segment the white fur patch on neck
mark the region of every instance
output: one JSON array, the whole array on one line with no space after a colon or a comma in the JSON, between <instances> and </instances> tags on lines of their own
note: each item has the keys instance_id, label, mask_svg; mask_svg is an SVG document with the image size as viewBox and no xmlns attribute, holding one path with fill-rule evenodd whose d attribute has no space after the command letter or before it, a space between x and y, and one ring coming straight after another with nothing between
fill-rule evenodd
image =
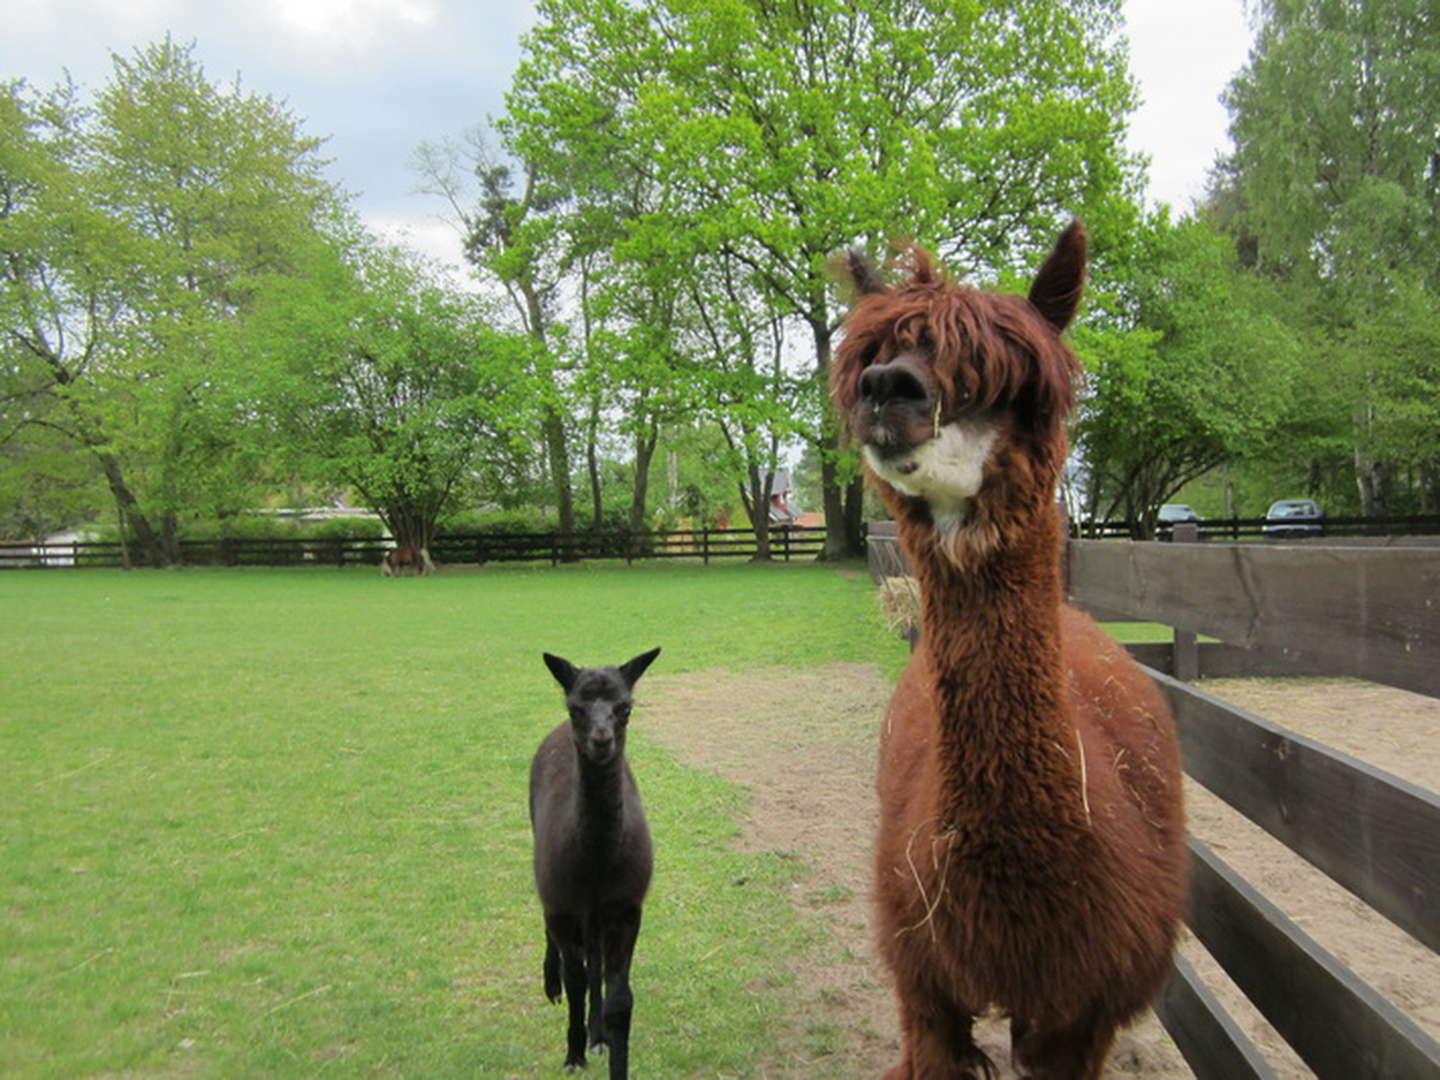
<instances>
[{"instance_id":1,"label":"white fur patch on neck","mask_svg":"<svg viewBox=\"0 0 1440 1080\"><path fill-rule=\"evenodd\" d=\"M955 420L940 429L937 436L918 446L906 456L885 460L867 445L864 451L866 461L875 473L902 494L924 500L929 506L936 526L943 531L963 525L969 516L970 500L979 492L984 476L984 468L998 434L996 425L984 419Z\"/></svg>"}]
</instances>

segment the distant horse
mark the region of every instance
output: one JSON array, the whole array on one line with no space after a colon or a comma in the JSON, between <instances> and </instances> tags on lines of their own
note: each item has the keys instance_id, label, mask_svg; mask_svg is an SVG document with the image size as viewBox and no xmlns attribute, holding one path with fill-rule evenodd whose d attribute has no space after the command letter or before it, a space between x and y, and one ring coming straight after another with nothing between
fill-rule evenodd
<instances>
[{"instance_id":1,"label":"distant horse","mask_svg":"<svg viewBox=\"0 0 1440 1080\"><path fill-rule=\"evenodd\" d=\"M398 546L387 551L381 561L380 570L384 577L398 576L408 573L412 573L418 576L433 572L434 565L426 548L409 546Z\"/></svg>"}]
</instances>

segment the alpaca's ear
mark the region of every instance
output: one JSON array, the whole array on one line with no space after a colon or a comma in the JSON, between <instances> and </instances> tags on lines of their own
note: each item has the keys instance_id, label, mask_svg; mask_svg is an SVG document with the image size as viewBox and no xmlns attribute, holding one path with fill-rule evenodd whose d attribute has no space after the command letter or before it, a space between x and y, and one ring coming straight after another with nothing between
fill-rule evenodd
<instances>
[{"instance_id":1,"label":"alpaca's ear","mask_svg":"<svg viewBox=\"0 0 1440 1080\"><path fill-rule=\"evenodd\" d=\"M1074 317L1083 293L1087 256L1087 242L1083 224L1076 219L1060 236L1053 250L1040 269L1030 289L1029 300L1058 331L1064 331Z\"/></svg>"},{"instance_id":2,"label":"alpaca's ear","mask_svg":"<svg viewBox=\"0 0 1440 1080\"><path fill-rule=\"evenodd\" d=\"M632 659L621 666L619 670L627 685L632 688L647 668L659 654L662 649L658 647Z\"/></svg>"},{"instance_id":3,"label":"alpaca's ear","mask_svg":"<svg viewBox=\"0 0 1440 1080\"><path fill-rule=\"evenodd\" d=\"M542 654L545 663L558 683L568 693L574 685L578 673L575 666L566 659L547 653Z\"/></svg>"},{"instance_id":4,"label":"alpaca's ear","mask_svg":"<svg viewBox=\"0 0 1440 1080\"><path fill-rule=\"evenodd\" d=\"M885 291L886 286L872 265L863 254L852 248L832 257L830 266L832 274L839 281L846 303L852 303L861 296Z\"/></svg>"}]
</instances>

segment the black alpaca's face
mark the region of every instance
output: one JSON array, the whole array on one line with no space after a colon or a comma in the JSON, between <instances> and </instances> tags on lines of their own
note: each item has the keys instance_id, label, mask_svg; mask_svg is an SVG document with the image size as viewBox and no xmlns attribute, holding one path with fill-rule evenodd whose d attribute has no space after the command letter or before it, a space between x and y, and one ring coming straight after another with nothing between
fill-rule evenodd
<instances>
[{"instance_id":1,"label":"black alpaca's face","mask_svg":"<svg viewBox=\"0 0 1440 1080\"><path fill-rule=\"evenodd\" d=\"M578 668L563 658L546 653L543 658L565 693L572 735L578 754L595 765L607 765L623 755L626 730L633 706L633 686L659 652L658 648L614 668Z\"/></svg>"},{"instance_id":2,"label":"black alpaca's face","mask_svg":"<svg viewBox=\"0 0 1440 1080\"><path fill-rule=\"evenodd\" d=\"M631 694L619 679L605 677L606 673L590 671L585 673L566 698L573 738L580 753L596 764L605 765L623 752L626 728L633 705Z\"/></svg>"}]
</instances>

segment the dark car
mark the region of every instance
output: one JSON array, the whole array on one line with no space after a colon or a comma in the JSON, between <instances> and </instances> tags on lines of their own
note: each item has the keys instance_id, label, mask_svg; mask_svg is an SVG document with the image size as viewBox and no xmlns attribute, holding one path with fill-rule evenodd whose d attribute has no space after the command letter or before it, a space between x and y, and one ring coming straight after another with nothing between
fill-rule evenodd
<instances>
[{"instance_id":1,"label":"dark car","mask_svg":"<svg viewBox=\"0 0 1440 1080\"><path fill-rule=\"evenodd\" d=\"M1261 528L1265 536L1278 538L1323 535L1324 527L1324 514L1316 501L1311 499L1283 499L1272 503L1266 514L1266 522Z\"/></svg>"},{"instance_id":2,"label":"dark car","mask_svg":"<svg viewBox=\"0 0 1440 1080\"><path fill-rule=\"evenodd\" d=\"M1190 522L1199 522L1202 518L1187 504L1165 504L1160 507L1157 517L1157 521L1162 524L1174 524Z\"/></svg>"}]
</instances>

